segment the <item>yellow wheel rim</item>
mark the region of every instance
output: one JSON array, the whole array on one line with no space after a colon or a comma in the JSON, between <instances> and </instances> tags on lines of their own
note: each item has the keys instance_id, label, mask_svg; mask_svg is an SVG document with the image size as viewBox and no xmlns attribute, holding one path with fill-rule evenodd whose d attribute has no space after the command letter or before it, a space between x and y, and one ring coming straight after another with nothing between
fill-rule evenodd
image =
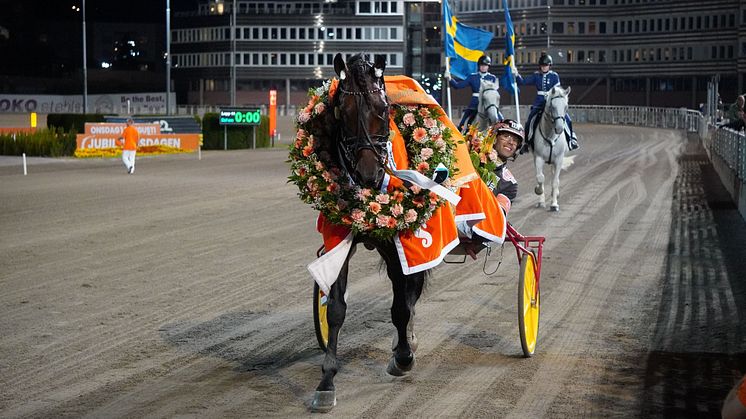
<instances>
[{"instance_id":1,"label":"yellow wheel rim","mask_svg":"<svg viewBox=\"0 0 746 419\"><path fill-rule=\"evenodd\" d=\"M540 297L536 285L536 276L534 263L535 257L532 253L524 255L521 262L521 269L519 281L518 299L519 313L519 325L522 348L525 356L530 356L534 354L538 337L539 318L540 308Z\"/></svg>"},{"instance_id":2,"label":"yellow wheel rim","mask_svg":"<svg viewBox=\"0 0 746 419\"><path fill-rule=\"evenodd\" d=\"M329 329L327 321L327 296L315 285L314 311L315 329L318 342L321 349L326 350L329 337Z\"/></svg>"}]
</instances>

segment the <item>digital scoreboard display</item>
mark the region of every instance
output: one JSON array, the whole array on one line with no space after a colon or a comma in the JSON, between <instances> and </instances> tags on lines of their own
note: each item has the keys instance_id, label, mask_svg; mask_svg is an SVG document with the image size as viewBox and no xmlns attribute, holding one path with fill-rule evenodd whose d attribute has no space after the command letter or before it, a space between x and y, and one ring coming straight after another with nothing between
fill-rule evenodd
<instances>
[{"instance_id":1,"label":"digital scoreboard display","mask_svg":"<svg viewBox=\"0 0 746 419\"><path fill-rule=\"evenodd\" d=\"M261 117L261 111L257 108L220 108L219 125L237 126L260 125Z\"/></svg>"}]
</instances>

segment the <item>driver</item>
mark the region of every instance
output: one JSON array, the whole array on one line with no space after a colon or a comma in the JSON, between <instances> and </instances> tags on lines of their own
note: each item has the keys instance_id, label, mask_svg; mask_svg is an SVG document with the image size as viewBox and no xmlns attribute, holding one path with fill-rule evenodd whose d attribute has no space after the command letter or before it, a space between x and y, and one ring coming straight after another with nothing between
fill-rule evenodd
<instances>
[{"instance_id":1,"label":"driver","mask_svg":"<svg viewBox=\"0 0 746 419\"><path fill-rule=\"evenodd\" d=\"M456 89L471 87L472 95L469 103L463 114L462 118L457 127L459 131L463 133L464 125L469 126L476 116L479 102L479 94L482 80L488 80L494 82L499 88L499 82L496 76L489 72L489 67L491 63L490 57L486 55L482 55L478 60L478 72L470 74L466 79L459 81L451 79L451 74L448 72L445 73L445 77L449 82L450 86Z\"/></svg>"},{"instance_id":2,"label":"driver","mask_svg":"<svg viewBox=\"0 0 746 419\"><path fill-rule=\"evenodd\" d=\"M490 131L496 135L493 147L498 156L497 165L495 172L497 176L497 184L492 184L491 182L487 185L495 196L499 206L507 217L512 201L516 198L518 191L518 182L506 166L508 160L515 159L518 151L524 142L524 131L523 126L518 122L510 119L506 119L492 126ZM462 239L463 248L465 253L475 260L477 259L477 255L484 247L483 241L480 238L476 237L470 240Z\"/></svg>"},{"instance_id":3,"label":"driver","mask_svg":"<svg viewBox=\"0 0 746 419\"><path fill-rule=\"evenodd\" d=\"M542 54L538 62L540 71L534 73L524 79L518 73L516 68L512 68L516 76L516 83L519 85L534 85L537 90L537 95L532 106L526 122L529 132L529 137L520 151L522 154L528 151L529 144L531 144L533 136L533 124L536 120L536 116L542 113L545 105L547 92L560 83L559 75L551 69L553 62L552 57L547 54ZM576 150L579 146L569 114L565 114L565 118L567 127L569 134L566 129L566 137L568 141L569 150Z\"/></svg>"}]
</instances>

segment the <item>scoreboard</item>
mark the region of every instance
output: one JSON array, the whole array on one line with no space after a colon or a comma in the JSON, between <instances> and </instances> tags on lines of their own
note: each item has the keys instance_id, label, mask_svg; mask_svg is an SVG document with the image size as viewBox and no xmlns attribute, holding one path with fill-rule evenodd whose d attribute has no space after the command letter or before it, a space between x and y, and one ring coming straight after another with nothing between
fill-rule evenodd
<instances>
[{"instance_id":1,"label":"scoreboard","mask_svg":"<svg viewBox=\"0 0 746 419\"><path fill-rule=\"evenodd\" d=\"M261 112L259 108L221 108L219 116L219 124L229 126L245 126L260 125L261 117Z\"/></svg>"}]
</instances>

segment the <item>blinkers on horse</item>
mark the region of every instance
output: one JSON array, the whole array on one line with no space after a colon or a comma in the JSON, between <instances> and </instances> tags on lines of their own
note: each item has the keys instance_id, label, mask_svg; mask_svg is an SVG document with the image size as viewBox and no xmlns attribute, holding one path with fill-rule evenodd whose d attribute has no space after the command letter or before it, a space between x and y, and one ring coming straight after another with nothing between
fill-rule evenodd
<instances>
[{"instance_id":1,"label":"blinkers on horse","mask_svg":"<svg viewBox=\"0 0 746 419\"><path fill-rule=\"evenodd\" d=\"M389 106L386 96L383 74L385 63L383 56L376 56L374 64L366 61L362 55L352 57L349 68L341 54L336 54L334 61L335 71L340 79L338 90L334 102L334 116L342 122L337 133L337 149L339 161L343 169L347 171L352 180L365 187L380 187L384 177L387 158L387 146L389 138Z\"/></svg>"}]
</instances>

